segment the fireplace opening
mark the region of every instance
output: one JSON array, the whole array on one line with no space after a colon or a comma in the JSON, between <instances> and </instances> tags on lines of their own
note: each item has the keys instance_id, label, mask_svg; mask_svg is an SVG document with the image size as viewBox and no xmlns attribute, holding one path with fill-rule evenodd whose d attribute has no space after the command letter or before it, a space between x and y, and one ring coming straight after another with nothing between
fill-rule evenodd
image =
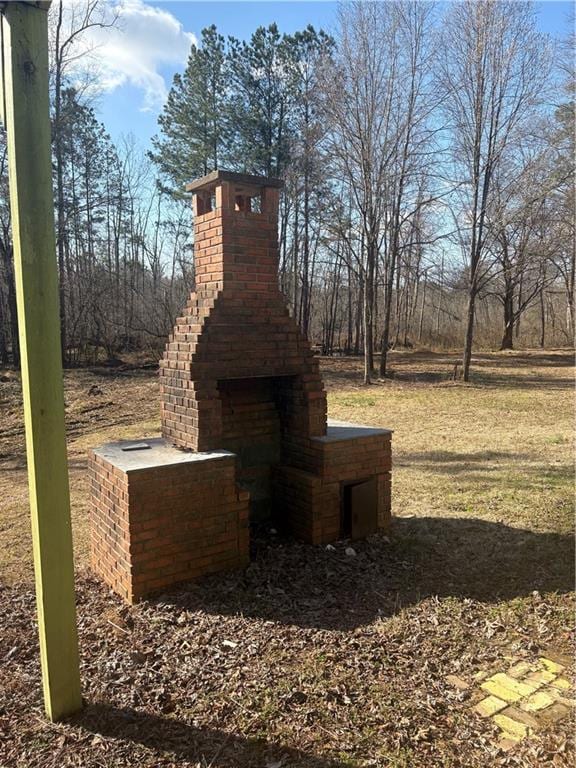
<instances>
[{"instance_id":1,"label":"fireplace opening","mask_svg":"<svg viewBox=\"0 0 576 768\"><path fill-rule=\"evenodd\" d=\"M237 455L237 484L250 493L250 516L253 521L260 521L270 518L272 513L271 504L273 489L274 468L282 461L282 436L286 426L285 421L286 407L283 401L286 388L295 377L260 377L222 380L218 381L218 390L222 407L222 447Z\"/></svg>"},{"instance_id":2,"label":"fireplace opening","mask_svg":"<svg viewBox=\"0 0 576 768\"><path fill-rule=\"evenodd\" d=\"M378 493L376 477L367 480L343 483L341 487L341 527L340 534L342 538L360 539L376 532L378 528Z\"/></svg>"}]
</instances>

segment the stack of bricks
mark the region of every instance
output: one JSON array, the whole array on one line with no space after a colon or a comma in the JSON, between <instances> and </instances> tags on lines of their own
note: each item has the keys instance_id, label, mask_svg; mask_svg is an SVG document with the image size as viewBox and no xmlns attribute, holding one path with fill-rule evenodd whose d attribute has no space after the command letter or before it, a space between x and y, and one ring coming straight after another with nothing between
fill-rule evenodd
<instances>
[{"instance_id":1,"label":"stack of bricks","mask_svg":"<svg viewBox=\"0 0 576 768\"><path fill-rule=\"evenodd\" d=\"M153 442L154 453L123 453L123 446L109 445L91 453L93 567L105 581L129 602L204 573L245 565L248 557L248 515L255 516L273 515L276 523L307 542L322 543L387 528L390 515L390 431L328 424L326 396L316 357L288 310L278 285L278 180L217 171L190 185L194 209L195 288L168 341L160 367L162 440ZM357 529L343 524L343 518L362 517L363 506L370 513Z\"/></svg>"},{"instance_id":2,"label":"stack of bricks","mask_svg":"<svg viewBox=\"0 0 576 768\"><path fill-rule=\"evenodd\" d=\"M466 698L474 712L495 726L493 733L499 733L498 746L503 751L514 749L519 742L534 736L541 742L542 732L564 719L568 722L572 717L576 704L573 681L569 680L569 671L573 668L574 658L548 647L539 658L504 655L507 668L488 670L482 669L463 677L452 675L446 676L446 682L460 691L466 691Z\"/></svg>"},{"instance_id":3,"label":"stack of bricks","mask_svg":"<svg viewBox=\"0 0 576 768\"><path fill-rule=\"evenodd\" d=\"M162 439L155 438L144 441L111 443L89 453L89 465L92 487L92 515L91 536L92 568L102 579L129 603L176 583L193 579L203 574L242 567L248 563L248 493L237 488L235 474L235 456L225 452L187 454L170 447Z\"/></svg>"}]
</instances>

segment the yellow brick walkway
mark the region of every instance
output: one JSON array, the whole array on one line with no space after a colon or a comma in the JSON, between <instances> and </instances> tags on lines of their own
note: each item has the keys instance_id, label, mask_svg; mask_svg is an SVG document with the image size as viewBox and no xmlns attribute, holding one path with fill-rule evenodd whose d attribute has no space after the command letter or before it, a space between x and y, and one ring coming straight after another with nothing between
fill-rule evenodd
<instances>
[{"instance_id":1,"label":"yellow brick walkway","mask_svg":"<svg viewBox=\"0 0 576 768\"><path fill-rule=\"evenodd\" d=\"M498 672L484 679L480 686L481 691L487 695L473 705L473 710L482 717L491 719L501 730L500 745L503 749L509 749L525 737L567 716L576 702L569 694L571 683L563 674L569 660L560 659L566 663L542 656L534 663L523 661L516 663L505 672ZM484 677L481 673L475 679Z\"/></svg>"}]
</instances>

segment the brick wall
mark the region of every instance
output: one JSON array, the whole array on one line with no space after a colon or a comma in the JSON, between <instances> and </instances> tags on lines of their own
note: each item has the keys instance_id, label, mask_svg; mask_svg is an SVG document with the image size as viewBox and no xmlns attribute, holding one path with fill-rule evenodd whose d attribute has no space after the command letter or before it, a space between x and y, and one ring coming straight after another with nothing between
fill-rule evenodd
<instances>
[{"instance_id":1,"label":"brick wall","mask_svg":"<svg viewBox=\"0 0 576 768\"><path fill-rule=\"evenodd\" d=\"M154 464L142 469L120 469L112 453L121 443L89 452L89 470L92 480L91 507L91 533L92 567L116 592L130 602L179 582L186 581L207 573L241 567L247 564L249 547L248 512L249 494L236 486L235 456L204 457L196 461ZM157 445L163 441L150 440Z\"/></svg>"},{"instance_id":2,"label":"brick wall","mask_svg":"<svg viewBox=\"0 0 576 768\"><path fill-rule=\"evenodd\" d=\"M376 478L377 486L377 528L383 532L389 529L391 514L391 433L386 430L363 428L356 429L351 425L349 435L341 436L342 427L330 428L326 437L314 438L293 448L289 455L290 463L280 465L275 469L274 492L274 509L279 518L295 536L311 543L328 543L342 537L342 497L344 485ZM362 432L373 432L363 437Z\"/></svg>"},{"instance_id":3,"label":"brick wall","mask_svg":"<svg viewBox=\"0 0 576 768\"><path fill-rule=\"evenodd\" d=\"M88 471L91 485L90 502L91 567L111 587L125 599L129 600L132 593L132 579L130 563L130 549L131 545L129 511L128 475L117 468L93 451L88 452Z\"/></svg>"}]
</instances>

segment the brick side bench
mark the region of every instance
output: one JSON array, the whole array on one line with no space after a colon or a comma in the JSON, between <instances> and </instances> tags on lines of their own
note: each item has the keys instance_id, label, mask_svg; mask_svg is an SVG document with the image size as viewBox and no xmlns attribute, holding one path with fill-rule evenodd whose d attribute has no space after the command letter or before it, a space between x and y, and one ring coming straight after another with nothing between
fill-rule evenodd
<instances>
[{"instance_id":1,"label":"brick side bench","mask_svg":"<svg viewBox=\"0 0 576 768\"><path fill-rule=\"evenodd\" d=\"M227 451L185 452L172 447L160 438L111 443L90 451L88 463L91 480L91 552L92 568L105 582L130 603L173 584L213 572L244 567L248 562L248 493L237 488L235 478L235 455Z\"/></svg>"},{"instance_id":2,"label":"brick side bench","mask_svg":"<svg viewBox=\"0 0 576 768\"><path fill-rule=\"evenodd\" d=\"M275 485L275 512L280 522L286 521L288 528L299 538L315 544L332 542L340 538L362 538L375 532L388 530L391 516L391 430L337 421L328 420L326 435L311 438L307 449L290 455L290 464L276 468Z\"/></svg>"}]
</instances>

